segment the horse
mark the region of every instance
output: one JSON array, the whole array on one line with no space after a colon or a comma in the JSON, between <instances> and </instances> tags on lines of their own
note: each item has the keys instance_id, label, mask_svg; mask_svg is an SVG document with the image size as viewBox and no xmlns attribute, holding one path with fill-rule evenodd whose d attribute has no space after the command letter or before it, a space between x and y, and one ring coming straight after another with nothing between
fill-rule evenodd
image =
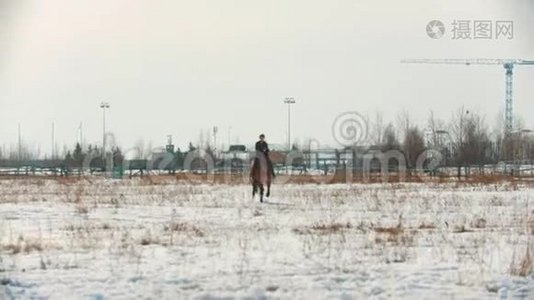
<instances>
[{"instance_id":1,"label":"horse","mask_svg":"<svg viewBox=\"0 0 534 300\"><path fill-rule=\"evenodd\" d=\"M260 202L263 202L264 190L267 186L267 190L265 196L268 197L270 196L270 189L272 177L272 170L269 169L270 165L267 161L266 157L262 154L258 154L251 162L250 174L250 178L252 185L252 196L254 197L259 188Z\"/></svg>"}]
</instances>

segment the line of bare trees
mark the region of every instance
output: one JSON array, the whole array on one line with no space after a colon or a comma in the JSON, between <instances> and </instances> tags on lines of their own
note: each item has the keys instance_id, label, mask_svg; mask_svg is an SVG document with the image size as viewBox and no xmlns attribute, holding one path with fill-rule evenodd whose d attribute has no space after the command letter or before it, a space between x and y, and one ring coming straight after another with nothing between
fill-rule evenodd
<instances>
[{"instance_id":1,"label":"line of bare trees","mask_svg":"<svg viewBox=\"0 0 534 300\"><path fill-rule=\"evenodd\" d=\"M504 135L504 128L497 126L491 129L482 115L465 109L461 107L453 113L452 117L447 121L437 118L434 113L430 112L426 125L421 127L413 123L408 113L404 112L397 116L395 126L393 122L385 123L381 113L376 113L374 117L369 120L369 133L371 144L378 147L382 150L399 150L404 153L409 167L413 167L419 155L427 149L433 149L439 151L443 156L445 165L474 165L493 164L504 161L527 162L531 163L534 159L534 132L521 127L521 121L516 125L517 129Z\"/></svg>"},{"instance_id":2,"label":"line of bare trees","mask_svg":"<svg viewBox=\"0 0 534 300\"><path fill-rule=\"evenodd\" d=\"M520 128L505 135L501 123L490 129L483 115L461 107L455 111L448 120L440 119L431 111L424 127L413 122L408 112L400 112L394 121L385 121L382 113L378 112L368 119L368 146L374 147L384 151L393 150L398 150L404 153L408 167L414 167L420 154L426 150L431 149L439 151L443 156L445 165L470 165L493 164L503 161L534 161L534 132L525 130L520 121L514 128ZM0 161L13 160L29 160L41 158L41 151L39 147L31 147L25 143L7 148L0 145ZM81 153L101 150L96 146L86 146L82 150L78 144L71 150L67 147L63 146L63 152L46 159L64 159L72 161L80 160ZM186 152L198 149L215 156L210 129L200 133L199 141L195 144L190 143ZM151 144L146 144L141 140L136 143L135 147L138 151L135 158L144 159L151 155L154 150ZM307 145L300 145L296 143L292 149L308 149ZM110 148L118 155L121 148L113 144Z\"/></svg>"}]
</instances>

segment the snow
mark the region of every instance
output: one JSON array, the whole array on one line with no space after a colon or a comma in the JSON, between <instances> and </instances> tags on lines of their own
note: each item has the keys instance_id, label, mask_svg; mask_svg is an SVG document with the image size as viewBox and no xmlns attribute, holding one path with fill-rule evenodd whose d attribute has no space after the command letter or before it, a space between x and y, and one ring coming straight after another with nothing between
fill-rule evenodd
<instances>
[{"instance_id":1,"label":"snow","mask_svg":"<svg viewBox=\"0 0 534 300\"><path fill-rule=\"evenodd\" d=\"M120 180L90 178L90 180L70 181L39 179L0 180L0 298L130 299L135 298L292 298L408 298L472 298L481 299L534 297L534 274L516 277L511 270L519 265L528 247L533 247L534 219L531 200L534 187L527 184L509 183L492 184L428 183L305 185L273 184L273 196L262 204L251 198L251 187L247 185L194 184L169 180L154 182L142 179Z\"/></svg>"}]
</instances>

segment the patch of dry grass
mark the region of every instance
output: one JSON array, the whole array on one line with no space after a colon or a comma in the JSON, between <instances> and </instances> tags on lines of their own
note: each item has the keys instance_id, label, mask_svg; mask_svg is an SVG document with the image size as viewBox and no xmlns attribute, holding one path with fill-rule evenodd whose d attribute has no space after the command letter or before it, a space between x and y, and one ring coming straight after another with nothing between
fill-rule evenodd
<instances>
[{"instance_id":1,"label":"patch of dry grass","mask_svg":"<svg viewBox=\"0 0 534 300\"><path fill-rule=\"evenodd\" d=\"M316 223L310 226L297 227L292 230L295 234L301 235L312 234L323 235L340 233L344 230L353 228L349 222L345 223L337 223Z\"/></svg>"},{"instance_id":2,"label":"patch of dry grass","mask_svg":"<svg viewBox=\"0 0 534 300\"><path fill-rule=\"evenodd\" d=\"M85 215L89 213L89 208L83 203L77 203L75 207L75 211L79 214L81 215Z\"/></svg>"},{"instance_id":3,"label":"patch of dry grass","mask_svg":"<svg viewBox=\"0 0 534 300\"><path fill-rule=\"evenodd\" d=\"M103 223L101 224L95 224L75 225L71 224L64 227L63 230L68 231L83 231L87 232L97 230L107 230L116 229L107 223Z\"/></svg>"},{"instance_id":4,"label":"patch of dry grass","mask_svg":"<svg viewBox=\"0 0 534 300\"><path fill-rule=\"evenodd\" d=\"M409 230L399 229L395 227L390 228L384 228L379 231L375 231L378 233L375 237L375 243L380 244L387 244L397 246L401 245L403 246L410 247L414 245L415 237L418 231L414 230Z\"/></svg>"},{"instance_id":5,"label":"patch of dry grass","mask_svg":"<svg viewBox=\"0 0 534 300\"><path fill-rule=\"evenodd\" d=\"M530 218L527 222L527 228L528 234L533 235L534 235L534 218Z\"/></svg>"},{"instance_id":6,"label":"patch of dry grass","mask_svg":"<svg viewBox=\"0 0 534 300\"><path fill-rule=\"evenodd\" d=\"M143 246L152 245L156 245L161 244L160 240L156 237L155 237L151 234L147 234L141 238L140 243Z\"/></svg>"},{"instance_id":7,"label":"patch of dry grass","mask_svg":"<svg viewBox=\"0 0 534 300\"><path fill-rule=\"evenodd\" d=\"M403 233L404 231L404 229L403 228L399 226L394 226L396 227L378 227L374 228L374 231L378 233L382 233L392 235L399 235Z\"/></svg>"},{"instance_id":8,"label":"patch of dry grass","mask_svg":"<svg viewBox=\"0 0 534 300\"><path fill-rule=\"evenodd\" d=\"M454 233L467 233L474 232L474 230L468 228L464 225L463 224L461 225L456 225L453 230Z\"/></svg>"},{"instance_id":9,"label":"patch of dry grass","mask_svg":"<svg viewBox=\"0 0 534 300\"><path fill-rule=\"evenodd\" d=\"M486 219L482 218L475 218L470 224L470 225L472 228L481 229L486 228L487 223Z\"/></svg>"},{"instance_id":10,"label":"patch of dry grass","mask_svg":"<svg viewBox=\"0 0 534 300\"><path fill-rule=\"evenodd\" d=\"M20 236L15 243L10 243L2 246L2 250L7 252L10 254L18 254L23 252L27 254L32 252L35 251L39 252L43 251L43 246L41 242L42 241L34 240L27 240L23 238L25 237Z\"/></svg>"},{"instance_id":11,"label":"patch of dry grass","mask_svg":"<svg viewBox=\"0 0 534 300\"><path fill-rule=\"evenodd\" d=\"M386 174L376 173L372 173L368 176L364 176L360 173L355 173L348 178L345 169L340 169L326 176L322 175L317 175L303 174L290 176L282 174L277 175L277 180L285 183L306 184L312 184L321 183L326 184L351 183L378 183L382 182L397 183L403 182L416 183L423 183L427 181L431 181L435 183L448 183L455 182L461 185L468 184L496 184L509 183L510 190L516 190L519 183L524 184L534 184L531 177L525 175L519 178L504 174L480 174L472 175L467 178L462 177L459 180L457 176L439 175L431 178L426 173L422 177L417 174L408 172L404 175L397 172L391 172ZM204 183L239 185L248 182L248 176L241 174L223 174L219 173L211 174L199 174L191 172L181 172L173 175L165 174L146 174L140 177L136 176L130 177L131 180L140 180L141 185L148 185L153 186L174 184L180 182L190 184L206 184ZM36 184L43 185L45 180L53 180L64 186L72 186L82 181L92 182L98 176L79 176L75 175L69 176L33 175L25 176L0 176L0 180L18 180L37 179Z\"/></svg>"},{"instance_id":12,"label":"patch of dry grass","mask_svg":"<svg viewBox=\"0 0 534 300\"><path fill-rule=\"evenodd\" d=\"M419 225L419 227L417 228L422 229L436 229L437 227L434 223L430 222L429 223L423 222Z\"/></svg>"},{"instance_id":13,"label":"patch of dry grass","mask_svg":"<svg viewBox=\"0 0 534 300\"><path fill-rule=\"evenodd\" d=\"M166 231L175 232L188 233L192 234L197 237L203 237L206 235L205 234L201 229L196 226L195 225L183 222L175 222L168 225L165 225L164 230Z\"/></svg>"},{"instance_id":14,"label":"patch of dry grass","mask_svg":"<svg viewBox=\"0 0 534 300\"><path fill-rule=\"evenodd\" d=\"M414 245L415 235L417 234L417 230L409 230L403 226L402 221L402 215L399 215L397 225L393 226L378 227L374 227L373 229L375 233L375 243L380 244L388 244L396 246L404 246L409 247Z\"/></svg>"}]
</instances>

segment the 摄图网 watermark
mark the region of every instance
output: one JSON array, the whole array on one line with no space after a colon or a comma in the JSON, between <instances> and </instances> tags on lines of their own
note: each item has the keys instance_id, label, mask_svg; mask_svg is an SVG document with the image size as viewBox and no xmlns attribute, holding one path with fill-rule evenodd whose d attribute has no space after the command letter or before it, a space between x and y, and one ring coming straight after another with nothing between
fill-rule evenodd
<instances>
[{"instance_id":1,"label":"\u6444\u56fe\u7f51 watermark","mask_svg":"<svg viewBox=\"0 0 534 300\"><path fill-rule=\"evenodd\" d=\"M426 26L426 32L429 37L433 39L439 39L448 34L452 40L487 40L498 39L509 40L514 38L514 23L510 20L454 20L450 22L450 26L446 26L445 23L439 20L430 20Z\"/></svg>"}]
</instances>

